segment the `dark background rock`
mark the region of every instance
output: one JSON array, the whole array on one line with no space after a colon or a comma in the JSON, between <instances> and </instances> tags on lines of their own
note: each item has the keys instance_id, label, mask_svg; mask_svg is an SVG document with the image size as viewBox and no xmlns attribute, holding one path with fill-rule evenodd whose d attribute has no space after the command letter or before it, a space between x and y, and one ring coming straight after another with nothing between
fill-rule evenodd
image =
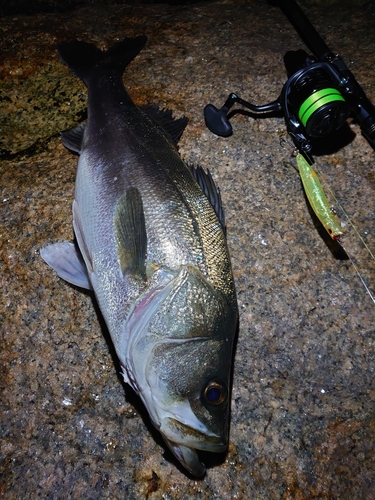
<instances>
[{"instance_id":1,"label":"dark background rock","mask_svg":"<svg viewBox=\"0 0 375 500\"><path fill-rule=\"evenodd\" d=\"M30 0L10 0L0 5L0 16L14 15L16 14L29 15L41 13L63 13L68 12L85 5L100 6L128 5L157 4L162 3L170 5L182 5L186 4L191 5L200 1L198 0L171 0L167 1L155 0Z\"/></svg>"}]
</instances>

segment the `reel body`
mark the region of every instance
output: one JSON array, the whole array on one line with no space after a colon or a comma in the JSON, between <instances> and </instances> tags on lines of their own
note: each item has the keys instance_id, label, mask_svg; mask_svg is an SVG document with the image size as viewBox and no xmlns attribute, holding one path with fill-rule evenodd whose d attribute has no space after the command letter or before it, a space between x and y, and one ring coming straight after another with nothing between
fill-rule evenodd
<instances>
[{"instance_id":1,"label":"reel body","mask_svg":"<svg viewBox=\"0 0 375 500\"><path fill-rule=\"evenodd\" d=\"M303 69L294 73L285 85L288 93L286 105L285 116L292 115L297 118L304 128L307 137L316 138L325 136L339 129L346 121L350 113L350 107L343 95L345 91L342 80L339 75L332 74L332 71L328 71L325 63L318 63L310 59L304 51L298 51L298 60L302 52L306 55L305 62L309 61L309 65L304 65ZM289 52L285 55L284 59L287 71L290 64L290 60L297 53Z\"/></svg>"},{"instance_id":2,"label":"reel body","mask_svg":"<svg viewBox=\"0 0 375 500\"><path fill-rule=\"evenodd\" d=\"M301 50L295 52L291 51L286 53L284 60L287 71L291 75L285 83L280 96L281 107L286 121L287 129L299 151L306 157L312 151L311 140L325 137L335 132L346 123L348 117L352 114L355 108L355 104L348 81L332 63L318 61ZM296 64L302 64L302 68L296 70Z\"/></svg>"}]
</instances>

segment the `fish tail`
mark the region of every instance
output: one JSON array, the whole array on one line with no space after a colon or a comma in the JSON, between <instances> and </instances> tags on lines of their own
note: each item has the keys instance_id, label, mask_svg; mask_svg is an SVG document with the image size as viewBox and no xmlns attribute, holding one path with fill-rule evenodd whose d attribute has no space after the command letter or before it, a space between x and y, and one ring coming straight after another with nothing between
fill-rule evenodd
<instances>
[{"instance_id":1,"label":"fish tail","mask_svg":"<svg viewBox=\"0 0 375 500\"><path fill-rule=\"evenodd\" d=\"M142 49L147 41L147 37L143 35L133 38L126 38L122 41L118 42L107 51L102 51L93 44L76 40L62 43L58 47L58 52L63 62L79 77L87 84L91 77L99 73L103 75L103 72L114 73L122 73L128 64Z\"/></svg>"}]
</instances>

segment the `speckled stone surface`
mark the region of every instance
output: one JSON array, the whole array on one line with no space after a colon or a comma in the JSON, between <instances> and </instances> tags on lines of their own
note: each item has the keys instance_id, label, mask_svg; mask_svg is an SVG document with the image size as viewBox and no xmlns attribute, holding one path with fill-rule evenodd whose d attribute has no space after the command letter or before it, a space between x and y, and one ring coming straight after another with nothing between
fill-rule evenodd
<instances>
[{"instance_id":1,"label":"speckled stone surface","mask_svg":"<svg viewBox=\"0 0 375 500\"><path fill-rule=\"evenodd\" d=\"M1 190L1 299L0 496L5 499L41 498L46 499L191 499L373 499L375 488L375 306L357 277L354 267L326 237L308 210L290 148L279 146L286 130L282 118L256 119L237 114L232 120L234 135L225 139L214 136L205 127L202 111L209 101L220 107L231 90L259 105L277 98L285 79L283 53L305 47L280 11L261 0L219 1L188 6L147 5L86 7L66 14L43 14L29 17L13 16L0 19L0 66ZM198 481L184 474L153 429L139 400L121 381L114 352L92 297L61 281L42 261L37 251L47 243L72 238L71 211L77 158L61 145L57 133L83 120L86 96L85 86L57 59L55 44L76 37L107 47L117 39L144 33L150 37L147 46L128 68L125 77L127 87L137 104L153 103L191 119L179 145L183 159L208 167L221 189L241 316L234 370L230 444L227 455L209 459L206 478ZM343 241L369 286L375 291L375 264L338 207L340 202L371 250L375 252L375 155L355 124L349 125L355 138L339 150L315 159L322 177L338 200L329 196L348 232ZM339 51L373 102L375 98L374 58L375 22L369 5L316 6L304 1L305 11L332 50Z\"/></svg>"}]
</instances>

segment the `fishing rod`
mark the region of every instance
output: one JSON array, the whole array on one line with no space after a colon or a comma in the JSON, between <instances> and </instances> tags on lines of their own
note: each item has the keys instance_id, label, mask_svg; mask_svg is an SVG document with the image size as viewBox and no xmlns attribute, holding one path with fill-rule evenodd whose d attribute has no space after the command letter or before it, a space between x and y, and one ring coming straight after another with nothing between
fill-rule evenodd
<instances>
[{"instance_id":1,"label":"fishing rod","mask_svg":"<svg viewBox=\"0 0 375 500\"><path fill-rule=\"evenodd\" d=\"M257 106L232 93L228 97L223 106L219 109L209 103L204 110L205 121L207 126L214 134L225 137L232 135L232 127L228 117L229 110L237 103L263 117L276 112L284 115L287 129L296 147L310 165L314 163L312 156L313 143L336 132L346 123L349 116L353 117L358 123L365 138L375 151L375 108L341 57L330 50L303 12L294 0L270 0L269 4L277 6L282 10L313 55L308 54L303 50L289 51L283 56L288 78L276 100L264 105Z\"/></svg>"}]
</instances>

